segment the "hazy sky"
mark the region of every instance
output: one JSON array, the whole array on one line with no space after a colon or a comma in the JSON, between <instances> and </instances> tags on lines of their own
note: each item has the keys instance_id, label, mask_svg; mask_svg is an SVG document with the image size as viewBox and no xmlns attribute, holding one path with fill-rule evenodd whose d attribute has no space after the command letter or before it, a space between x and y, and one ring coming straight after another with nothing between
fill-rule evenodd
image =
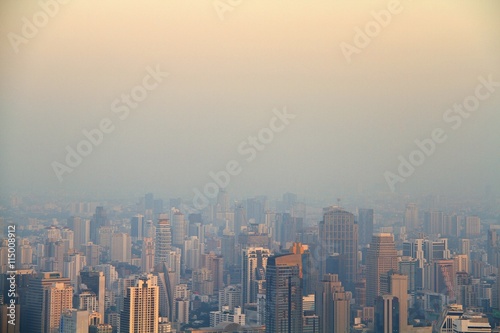
<instances>
[{"instance_id":1,"label":"hazy sky","mask_svg":"<svg viewBox=\"0 0 500 333\"><path fill-rule=\"evenodd\" d=\"M350 64L341 50L341 42L355 46L356 28L376 27L372 11L387 10L390 1L272 0L213 1L209 0L150 0L146 1L110 0L65 0L69 3L51 7L53 18L43 13L38 1L3 0L0 6L0 190L3 194L32 191L39 193L103 193L113 195L139 195L149 192L187 198L210 181L209 172L223 170L229 160L239 161L242 173L232 176L227 191L242 196L266 193L274 196L289 191L316 198L356 193L365 190L391 191L383 175L387 170L397 175L400 155L407 158L417 147L414 141L430 138L434 128L442 128L447 137L403 183L397 183L396 190L406 193L481 193L488 184L495 190L500 186L500 85L455 129L442 117L448 109L474 95L481 76L500 83L500 3L496 1L400 1L399 13L391 14L390 23L373 33L369 44L352 55ZM107 117L116 129L103 137L102 143L59 181L52 167L54 161L65 164L66 146L74 148L85 138L81 131L95 128ZM123 120L112 109L112 103L141 84L148 71L157 67L170 74ZM297 116L250 161L238 151L238 146L270 124L276 108ZM36 18L42 26L14 50L12 36L23 39L30 30L24 26ZM218 13L213 4L223 7L233 3L232 10Z\"/></svg>"}]
</instances>

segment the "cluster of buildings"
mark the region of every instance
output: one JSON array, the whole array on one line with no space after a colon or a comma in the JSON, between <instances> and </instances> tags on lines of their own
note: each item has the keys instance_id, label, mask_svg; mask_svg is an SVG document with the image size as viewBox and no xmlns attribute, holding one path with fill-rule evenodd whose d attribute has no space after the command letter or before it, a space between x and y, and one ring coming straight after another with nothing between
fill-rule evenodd
<instances>
[{"instance_id":1,"label":"cluster of buildings","mask_svg":"<svg viewBox=\"0 0 500 333\"><path fill-rule=\"evenodd\" d=\"M72 333L269 332L333 332L338 333L365 332L385 333L424 332L494 332L499 321L500 295L498 267L500 263L500 230L483 224L478 216L428 210L421 215L416 204L407 204L399 224L384 226L376 224L374 209L358 209L353 213L339 206L324 207L318 222L310 221L305 205L289 192L270 210L266 197L256 197L240 202L231 202L226 192L221 190L215 203L201 212L191 211L179 199L171 200L168 213L164 213L163 202L148 193L136 207L126 210L109 210L103 206L75 205L71 207L72 215L63 221L55 219L45 224L31 221L19 227L16 268L16 296L12 297L7 294L7 245L5 240L0 248L0 327L2 332L51 333ZM15 302L17 325L8 325L8 305L13 298Z\"/></svg>"}]
</instances>

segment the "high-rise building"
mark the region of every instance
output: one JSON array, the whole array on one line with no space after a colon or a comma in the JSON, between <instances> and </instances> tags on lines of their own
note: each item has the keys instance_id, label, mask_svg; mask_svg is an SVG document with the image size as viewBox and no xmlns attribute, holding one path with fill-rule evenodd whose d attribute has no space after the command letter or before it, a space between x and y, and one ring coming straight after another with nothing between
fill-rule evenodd
<instances>
[{"instance_id":1,"label":"high-rise building","mask_svg":"<svg viewBox=\"0 0 500 333\"><path fill-rule=\"evenodd\" d=\"M22 332L39 333L58 333L60 328L61 316L64 310L72 309L73 288L71 287L69 278L63 278L60 272L45 272L30 280L30 284L27 291L30 296L26 301L26 307L21 309L22 312L21 317L26 319L21 326Z\"/></svg>"},{"instance_id":2,"label":"high-rise building","mask_svg":"<svg viewBox=\"0 0 500 333\"><path fill-rule=\"evenodd\" d=\"M390 294L397 297L399 305L399 332L407 332L408 310L408 277L405 275L395 273L390 276Z\"/></svg>"},{"instance_id":3,"label":"high-rise building","mask_svg":"<svg viewBox=\"0 0 500 333\"><path fill-rule=\"evenodd\" d=\"M114 261L130 263L131 257L131 239L129 233L116 233L112 237L111 260Z\"/></svg>"},{"instance_id":4,"label":"high-rise building","mask_svg":"<svg viewBox=\"0 0 500 333\"><path fill-rule=\"evenodd\" d=\"M105 310L105 296L106 286L104 273L100 271L92 270L85 270L80 273L81 284L83 284L97 296L98 306L98 311L103 319L104 318Z\"/></svg>"},{"instance_id":5,"label":"high-rise building","mask_svg":"<svg viewBox=\"0 0 500 333\"><path fill-rule=\"evenodd\" d=\"M374 218L374 213L373 209L366 209L360 208L358 211L359 215L358 220L358 244L362 245L366 245L370 243L372 236L373 232Z\"/></svg>"},{"instance_id":6,"label":"high-rise building","mask_svg":"<svg viewBox=\"0 0 500 333\"><path fill-rule=\"evenodd\" d=\"M154 238L144 237L143 239L141 257L141 268L142 272L149 273L154 269L155 259L155 243L153 239Z\"/></svg>"},{"instance_id":7,"label":"high-rise building","mask_svg":"<svg viewBox=\"0 0 500 333\"><path fill-rule=\"evenodd\" d=\"M319 222L319 236L321 245L322 257L325 258L336 253L340 254L344 260L342 264L345 272L345 279L341 281L346 290L350 291L354 291L356 280L357 282L358 256L358 224L355 222L354 215L338 207L329 207L324 209L323 221ZM326 274L326 262L324 259L321 263L320 275Z\"/></svg>"},{"instance_id":8,"label":"high-rise building","mask_svg":"<svg viewBox=\"0 0 500 333\"><path fill-rule=\"evenodd\" d=\"M171 322L173 319L174 294L173 290L175 285L177 281L172 281L172 277L175 275L169 268L166 262L164 262L155 266L155 274L157 277L157 283L159 287L159 313L160 317L168 317Z\"/></svg>"},{"instance_id":9,"label":"high-rise building","mask_svg":"<svg viewBox=\"0 0 500 333\"><path fill-rule=\"evenodd\" d=\"M407 231L411 231L415 230L419 228L419 224L418 209L416 204L414 203L410 203L406 205L406 208L404 216L404 221Z\"/></svg>"},{"instance_id":10,"label":"high-rise building","mask_svg":"<svg viewBox=\"0 0 500 333\"><path fill-rule=\"evenodd\" d=\"M88 242L85 246L85 248L86 262L88 266L96 266L100 264L100 249L99 245L97 245L91 242Z\"/></svg>"},{"instance_id":11,"label":"high-rise building","mask_svg":"<svg viewBox=\"0 0 500 333\"><path fill-rule=\"evenodd\" d=\"M319 330L321 332L329 332L350 333L350 306L351 294L345 292L341 282L339 280L337 275L333 274L325 274L320 282L315 298L315 305L316 313L319 317L319 321L320 325Z\"/></svg>"},{"instance_id":12,"label":"high-rise building","mask_svg":"<svg viewBox=\"0 0 500 333\"><path fill-rule=\"evenodd\" d=\"M95 213L90 223L90 240L95 244L99 244L99 229L100 227L108 225L108 221L106 212L102 206L97 206L96 209Z\"/></svg>"},{"instance_id":13,"label":"high-rise building","mask_svg":"<svg viewBox=\"0 0 500 333\"><path fill-rule=\"evenodd\" d=\"M88 332L89 328L89 315L88 311L84 310L71 309L67 309L62 313L61 318L61 325L59 333L84 333Z\"/></svg>"},{"instance_id":14,"label":"high-rise building","mask_svg":"<svg viewBox=\"0 0 500 333\"><path fill-rule=\"evenodd\" d=\"M144 237L143 233L144 227L143 229L144 220L144 216L139 214L131 218L131 237L133 242L140 241Z\"/></svg>"},{"instance_id":15,"label":"high-rise building","mask_svg":"<svg viewBox=\"0 0 500 333\"><path fill-rule=\"evenodd\" d=\"M465 220L465 234L464 236L468 238L474 238L480 236L481 232L481 227L480 218L476 216L467 216Z\"/></svg>"},{"instance_id":16,"label":"high-rise building","mask_svg":"<svg viewBox=\"0 0 500 333\"><path fill-rule=\"evenodd\" d=\"M155 255L155 264L157 264L168 261L168 256L172 246L172 239L170 221L166 216L162 214L159 219L158 224L156 228L156 244Z\"/></svg>"},{"instance_id":17,"label":"high-rise building","mask_svg":"<svg viewBox=\"0 0 500 333\"><path fill-rule=\"evenodd\" d=\"M302 333L302 292L301 288L302 266L302 260L300 255L296 254L283 254L269 257L267 262L266 277L266 293L265 318L266 332L271 333Z\"/></svg>"},{"instance_id":18,"label":"high-rise building","mask_svg":"<svg viewBox=\"0 0 500 333\"><path fill-rule=\"evenodd\" d=\"M375 306L375 311L374 331L378 333L393 333L406 332L401 330L400 329L399 325L400 323L399 302L398 298L392 295L385 295L376 297Z\"/></svg>"},{"instance_id":19,"label":"high-rise building","mask_svg":"<svg viewBox=\"0 0 500 333\"><path fill-rule=\"evenodd\" d=\"M257 299L257 292L252 282L258 280L266 280L266 269L270 253L269 249L261 247L250 247L242 250L242 271L241 269L242 276L241 280L242 282L242 304L244 305L248 303L255 303Z\"/></svg>"},{"instance_id":20,"label":"high-rise building","mask_svg":"<svg viewBox=\"0 0 500 333\"><path fill-rule=\"evenodd\" d=\"M387 293L389 286L381 286L381 277L391 271L397 271L398 267L398 259L394 241L394 236L389 233L377 233L372 236L372 241L368 250L367 255L366 302L368 306L373 306L376 297L380 295L384 292Z\"/></svg>"},{"instance_id":21,"label":"high-rise building","mask_svg":"<svg viewBox=\"0 0 500 333\"><path fill-rule=\"evenodd\" d=\"M424 231L425 232L430 235L436 235L441 234L443 233L444 217L444 213L440 211L432 211L428 212L424 212Z\"/></svg>"},{"instance_id":22,"label":"high-rise building","mask_svg":"<svg viewBox=\"0 0 500 333\"><path fill-rule=\"evenodd\" d=\"M124 300L124 307L120 316L120 333L153 333L158 331L159 313L159 288L154 281L153 276L149 274L148 275L140 278L138 280L135 287L128 287L125 299Z\"/></svg>"},{"instance_id":23,"label":"high-rise building","mask_svg":"<svg viewBox=\"0 0 500 333\"><path fill-rule=\"evenodd\" d=\"M177 210L173 213L172 218L172 225L171 229L172 233L172 245L182 248L183 244L184 246L184 241L187 235L187 222L185 219L184 214Z\"/></svg>"}]
</instances>

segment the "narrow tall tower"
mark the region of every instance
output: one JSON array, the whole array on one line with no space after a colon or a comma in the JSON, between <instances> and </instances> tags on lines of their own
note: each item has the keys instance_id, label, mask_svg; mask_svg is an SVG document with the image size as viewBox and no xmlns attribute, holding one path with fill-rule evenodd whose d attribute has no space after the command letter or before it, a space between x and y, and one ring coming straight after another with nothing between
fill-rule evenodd
<instances>
[{"instance_id":1,"label":"narrow tall tower","mask_svg":"<svg viewBox=\"0 0 500 333\"><path fill-rule=\"evenodd\" d=\"M265 316L266 333L302 333L302 292L301 288L302 266L301 256L298 254L285 254L269 257L266 272L266 293Z\"/></svg>"},{"instance_id":2,"label":"narrow tall tower","mask_svg":"<svg viewBox=\"0 0 500 333\"><path fill-rule=\"evenodd\" d=\"M172 241L171 228L169 219L165 215L161 214L159 219L158 224L156 228L156 238L155 261L155 265L163 262L168 262L168 256L171 249Z\"/></svg>"},{"instance_id":3,"label":"narrow tall tower","mask_svg":"<svg viewBox=\"0 0 500 333\"><path fill-rule=\"evenodd\" d=\"M147 274L149 275L139 278L135 287L128 287L126 296L124 300L124 307L120 316L120 332L133 333L143 333L158 332L159 306L159 288L154 282L152 274Z\"/></svg>"},{"instance_id":4,"label":"narrow tall tower","mask_svg":"<svg viewBox=\"0 0 500 333\"><path fill-rule=\"evenodd\" d=\"M354 292L355 284L357 277L357 270L358 224L355 222L354 215L338 207L329 207L324 209L324 215L323 220L319 224L319 234L321 245L322 257L325 258L336 253L341 254L343 259L342 266L343 264L345 274L340 279L346 290ZM321 261L321 268L320 273L322 277L326 272L326 260Z\"/></svg>"},{"instance_id":5,"label":"narrow tall tower","mask_svg":"<svg viewBox=\"0 0 500 333\"><path fill-rule=\"evenodd\" d=\"M338 279L338 275L334 274L325 274L322 281L321 280L315 298L315 305L316 313L319 317L320 323L320 332L330 332L349 333L350 329L350 293L345 292L341 282Z\"/></svg>"},{"instance_id":6,"label":"narrow tall tower","mask_svg":"<svg viewBox=\"0 0 500 333\"><path fill-rule=\"evenodd\" d=\"M381 288L381 279L382 275L386 274L390 271L397 271L398 267L397 252L395 247L394 238L391 233L378 233L373 235L371 244L367 254L367 275L366 300L367 306L373 306L376 297L381 295L382 290L386 293L388 292L389 286L384 286L388 290L383 290L385 288Z\"/></svg>"}]
</instances>

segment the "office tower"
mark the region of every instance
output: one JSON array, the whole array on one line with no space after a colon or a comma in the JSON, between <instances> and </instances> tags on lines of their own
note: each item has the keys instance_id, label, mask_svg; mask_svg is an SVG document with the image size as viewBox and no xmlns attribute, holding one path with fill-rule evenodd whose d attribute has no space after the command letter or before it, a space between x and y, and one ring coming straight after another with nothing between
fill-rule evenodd
<instances>
[{"instance_id":1,"label":"office tower","mask_svg":"<svg viewBox=\"0 0 500 333\"><path fill-rule=\"evenodd\" d=\"M145 210L153 210L154 208L154 194L152 193L146 193L144 199L144 206Z\"/></svg>"},{"instance_id":2,"label":"office tower","mask_svg":"<svg viewBox=\"0 0 500 333\"><path fill-rule=\"evenodd\" d=\"M249 303L256 303L257 293L252 284L252 281L261 280L266 280L266 268L268 263L268 259L270 255L270 249L259 247L252 247L242 250L242 268L241 272L242 290L242 305Z\"/></svg>"},{"instance_id":3,"label":"office tower","mask_svg":"<svg viewBox=\"0 0 500 333\"><path fill-rule=\"evenodd\" d=\"M233 231L236 236L236 237L241 233L242 229L242 228L246 228L248 221L246 216L246 212L244 206L241 204L237 204L234 210L234 225L233 230L229 231Z\"/></svg>"},{"instance_id":4,"label":"office tower","mask_svg":"<svg viewBox=\"0 0 500 333\"><path fill-rule=\"evenodd\" d=\"M155 226L153 221L152 220L148 220L144 223L143 230L143 237L147 237L154 238L156 237L156 226Z\"/></svg>"},{"instance_id":5,"label":"office tower","mask_svg":"<svg viewBox=\"0 0 500 333\"><path fill-rule=\"evenodd\" d=\"M336 274L325 274L319 284L315 299L315 303L316 313L319 317L319 332L330 332L349 333L350 329L350 302L351 298L350 293L346 293Z\"/></svg>"},{"instance_id":6,"label":"office tower","mask_svg":"<svg viewBox=\"0 0 500 333\"><path fill-rule=\"evenodd\" d=\"M275 225L275 230L274 237L276 241L280 243L282 248L289 247L290 244L297 241L298 233L301 233L303 228L303 218L294 217L288 213L279 213L275 215L276 220Z\"/></svg>"},{"instance_id":7,"label":"office tower","mask_svg":"<svg viewBox=\"0 0 500 333\"><path fill-rule=\"evenodd\" d=\"M168 255L171 249L172 243L172 239L170 222L168 218L164 215L160 215L160 216L156 230L156 235L155 264L157 264L168 261Z\"/></svg>"},{"instance_id":8,"label":"office tower","mask_svg":"<svg viewBox=\"0 0 500 333\"><path fill-rule=\"evenodd\" d=\"M346 279L341 281L346 290L350 291L354 291L354 285L358 278L357 274L358 226L355 222L354 215L337 207L329 207L324 209L324 215L323 220L319 224L319 235L323 259L335 253L342 255L345 257L344 265ZM322 260L320 274L326 273L326 261Z\"/></svg>"},{"instance_id":9,"label":"office tower","mask_svg":"<svg viewBox=\"0 0 500 333\"><path fill-rule=\"evenodd\" d=\"M248 222L253 219L255 224L261 224L264 222L265 214L267 207L267 196L256 196L258 197L247 199L246 202L246 217Z\"/></svg>"},{"instance_id":10,"label":"office tower","mask_svg":"<svg viewBox=\"0 0 500 333\"><path fill-rule=\"evenodd\" d=\"M128 287L124 301L124 307L120 316L120 332L125 333L153 333L158 331L159 307L159 288L154 281L152 275L149 274L138 279L135 287Z\"/></svg>"},{"instance_id":11,"label":"office tower","mask_svg":"<svg viewBox=\"0 0 500 333\"><path fill-rule=\"evenodd\" d=\"M93 243L98 244L99 240L99 229L100 227L108 225L108 221L106 212L102 206L97 206L96 209L95 213L90 223L90 239Z\"/></svg>"},{"instance_id":12,"label":"office tower","mask_svg":"<svg viewBox=\"0 0 500 333\"><path fill-rule=\"evenodd\" d=\"M206 268L212 272L212 276L214 285L214 291L217 292L223 288L224 284L223 280L224 266L224 258L221 256L217 256L213 251L208 254L202 254L203 261L202 266Z\"/></svg>"},{"instance_id":13,"label":"office tower","mask_svg":"<svg viewBox=\"0 0 500 333\"><path fill-rule=\"evenodd\" d=\"M64 259L63 275L71 279L71 284L76 291L79 281L80 272L86 265L86 258L83 253L75 252L77 253L65 254Z\"/></svg>"},{"instance_id":14,"label":"office tower","mask_svg":"<svg viewBox=\"0 0 500 333\"><path fill-rule=\"evenodd\" d=\"M159 289L159 313L160 317L168 317L171 322L173 319L174 291L174 287L178 281L172 281L173 274L165 261L155 267L155 274L157 277L157 282Z\"/></svg>"},{"instance_id":15,"label":"office tower","mask_svg":"<svg viewBox=\"0 0 500 333\"><path fill-rule=\"evenodd\" d=\"M106 292L105 283L105 277L103 272L94 270L85 270L80 273L81 284L83 284L90 290L96 294L98 302L98 311L103 319L104 318L105 308L105 290Z\"/></svg>"},{"instance_id":16,"label":"office tower","mask_svg":"<svg viewBox=\"0 0 500 333\"><path fill-rule=\"evenodd\" d=\"M372 236L373 232L374 218L374 213L373 209L366 209L360 208L358 211L359 215L358 220L358 244L362 245L366 245L370 243Z\"/></svg>"},{"instance_id":17,"label":"office tower","mask_svg":"<svg viewBox=\"0 0 500 333\"><path fill-rule=\"evenodd\" d=\"M172 225L171 229L172 237L172 245L173 245L180 248L184 245L184 241L187 235L187 222L184 217L184 214L177 210L173 213L172 220Z\"/></svg>"},{"instance_id":18,"label":"office tower","mask_svg":"<svg viewBox=\"0 0 500 333\"><path fill-rule=\"evenodd\" d=\"M30 284L27 291L29 296L26 300L26 307L21 309L21 318L30 319L21 322L21 331L32 333L58 333L60 327L61 315L64 310L72 308L73 287L71 287L69 278L63 278L60 272L45 272L30 280Z\"/></svg>"},{"instance_id":19,"label":"office tower","mask_svg":"<svg viewBox=\"0 0 500 333\"><path fill-rule=\"evenodd\" d=\"M481 235L481 227L480 218L476 216L467 216L465 220L465 234L464 236L468 238L475 238Z\"/></svg>"},{"instance_id":20,"label":"office tower","mask_svg":"<svg viewBox=\"0 0 500 333\"><path fill-rule=\"evenodd\" d=\"M412 240L403 242L403 256L406 257L410 257L416 259L418 262L418 266L422 268L425 261L424 248L424 239L414 239Z\"/></svg>"},{"instance_id":21,"label":"office tower","mask_svg":"<svg viewBox=\"0 0 500 333\"><path fill-rule=\"evenodd\" d=\"M436 260L448 259L451 258L451 253L448 247L448 240L445 238L441 238L437 240L430 240L428 239L424 240L423 247L424 253L424 257L428 263L430 263Z\"/></svg>"},{"instance_id":22,"label":"office tower","mask_svg":"<svg viewBox=\"0 0 500 333\"><path fill-rule=\"evenodd\" d=\"M374 331L378 333L393 333L406 332L401 330L400 329L399 325L400 323L399 302L398 298L392 295L385 295L376 297L375 306L375 314Z\"/></svg>"},{"instance_id":23,"label":"office tower","mask_svg":"<svg viewBox=\"0 0 500 333\"><path fill-rule=\"evenodd\" d=\"M153 206L153 212L155 216L157 216L163 212L164 210L163 200L161 199L154 199Z\"/></svg>"},{"instance_id":24,"label":"office tower","mask_svg":"<svg viewBox=\"0 0 500 333\"><path fill-rule=\"evenodd\" d=\"M266 311L265 316L266 332L271 333L302 333L302 292L301 288L302 268L302 258L297 254L283 254L269 257L267 261L266 278Z\"/></svg>"},{"instance_id":25,"label":"office tower","mask_svg":"<svg viewBox=\"0 0 500 333\"><path fill-rule=\"evenodd\" d=\"M111 260L114 261L130 263L131 255L131 239L129 234L125 233L115 233L112 237L111 256Z\"/></svg>"},{"instance_id":26,"label":"office tower","mask_svg":"<svg viewBox=\"0 0 500 333\"><path fill-rule=\"evenodd\" d=\"M442 234L443 232L444 215L443 212L439 211L431 211L429 212L425 212L424 215L424 232L430 235L435 235Z\"/></svg>"},{"instance_id":27,"label":"office tower","mask_svg":"<svg viewBox=\"0 0 500 333\"><path fill-rule=\"evenodd\" d=\"M144 216L140 214L138 214L131 218L131 237L133 242L136 242L143 239L143 230Z\"/></svg>"},{"instance_id":28,"label":"office tower","mask_svg":"<svg viewBox=\"0 0 500 333\"><path fill-rule=\"evenodd\" d=\"M85 246L85 248L86 262L88 266L96 266L100 264L100 247L92 242L88 242Z\"/></svg>"},{"instance_id":29,"label":"office tower","mask_svg":"<svg viewBox=\"0 0 500 333\"><path fill-rule=\"evenodd\" d=\"M390 277L390 294L394 296L398 299L399 307L399 328L400 332L407 332L408 310L408 277L405 275L393 273Z\"/></svg>"},{"instance_id":30,"label":"office tower","mask_svg":"<svg viewBox=\"0 0 500 333\"><path fill-rule=\"evenodd\" d=\"M141 256L141 268L142 272L149 273L154 269L155 259L155 244L153 238L145 237L144 236L143 240Z\"/></svg>"},{"instance_id":31,"label":"office tower","mask_svg":"<svg viewBox=\"0 0 500 333\"><path fill-rule=\"evenodd\" d=\"M414 203L410 203L406 205L406 207L404 215L404 221L407 231L413 231L420 228L419 224L418 211L417 205Z\"/></svg>"},{"instance_id":32,"label":"office tower","mask_svg":"<svg viewBox=\"0 0 500 333\"><path fill-rule=\"evenodd\" d=\"M367 306L373 306L376 297L380 295L384 292L388 292L388 290L384 290L384 285L381 286L381 277L391 271L396 271L398 268L398 261L397 252L395 248L394 238L392 234L388 233L377 233L373 235L371 243L367 253L367 273L366 300Z\"/></svg>"},{"instance_id":33,"label":"office tower","mask_svg":"<svg viewBox=\"0 0 500 333\"><path fill-rule=\"evenodd\" d=\"M435 323L433 327L433 332L440 333L453 333L453 321L460 318L464 313L462 305L455 304L451 304L444 309L440 315L439 319Z\"/></svg>"},{"instance_id":34,"label":"office tower","mask_svg":"<svg viewBox=\"0 0 500 333\"><path fill-rule=\"evenodd\" d=\"M302 288L304 296L314 294L316 287L317 281L319 280L318 275L318 271L316 267L316 261L309 250L309 246L299 242L295 242L290 249L290 253L300 254L302 259Z\"/></svg>"},{"instance_id":35,"label":"office tower","mask_svg":"<svg viewBox=\"0 0 500 333\"><path fill-rule=\"evenodd\" d=\"M497 229L498 226L490 226L490 229L488 230L487 245L487 249L488 263L496 267L500 267L500 229ZM470 251L470 242L468 247ZM469 254L465 253L462 251L463 254Z\"/></svg>"},{"instance_id":36,"label":"office tower","mask_svg":"<svg viewBox=\"0 0 500 333\"><path fill-rule=\"evenodd\" d=\"M84 310L71 309L67 309L62 313L61 318L61 328L59 333L84 333L88 332L89 328L89 315L88 311Z\"/></svg>"},{"instance_id":37,"label":"office tower","mask_svg":"<svg viewBox=\"0 0 500 333\"><path fill-rule=\"evenodd\" d=\"M422 289L422 269L418 268L418 263L416 259L409 257L403 256L398 263L398 269L400 273L408 277L408 293L413 293L417 291Z\"/></svg>"},{"instance_id":38,"label":"office tower","mask_svg":"<svg viewBox=\"0 0 500 333\"><path fill-rule=\"evenodd\" d=\"M222 256L224 259L224 269L228 269L233 266L236 265L236 260L237 256L235 252L235 235L233 234L226 234L222 236L221 241L221 250Z\"/></svg>"}]
</instances>

